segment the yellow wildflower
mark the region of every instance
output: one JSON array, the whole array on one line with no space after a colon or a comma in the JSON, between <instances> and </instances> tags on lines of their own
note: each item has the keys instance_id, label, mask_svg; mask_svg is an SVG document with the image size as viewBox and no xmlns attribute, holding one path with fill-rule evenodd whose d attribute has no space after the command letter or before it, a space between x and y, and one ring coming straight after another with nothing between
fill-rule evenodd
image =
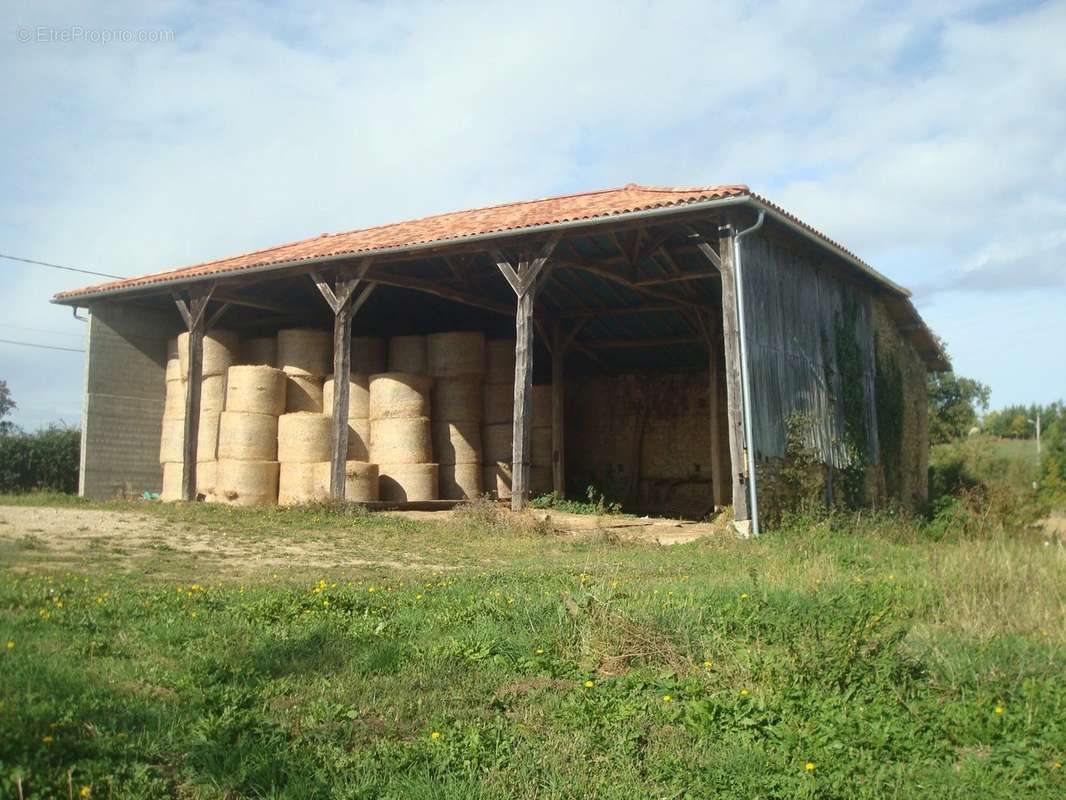
<instances>
[{"instance_id":1,"label":"yellow wildflower","mask_svg":"<svg viewBox=\"0 0 1066 800\"><path fill-rule=\"evenodd\" d=\"M743 600L747 600L749 596L747 593L743 593L740 595L740 599Z\"/></svg>"},{"instance_id":2,"label":"yellow wildflower","mask_svg":"<svg viewBox=\"0 0 1066 800\"><path fill-rule=\"evenodd\" d=\"M739 691L740 696L744 697L748 696L749 692L749 690L745 688L743 688Z\"/></svg>"},{"instance_id":3,"label":"yellow wildflower","mask_svg":"<svg viewBox=\"0 0 1066 800\"><path fill-rule=\"evenodd\" d=\"M431 734L431 739L436 740L440 739L442 735L441 733L437 731L433 731Z\"/></svg>"},{"instance_id":4,"label":"yellow wildflower","mask_svg":"<svg viewBox=\"0 0 1066 800\"><path fill-rule=\"evenodd\" d=\"M994 713L997 715L1001 715L1003 714L1005 710L1003 706L999 705L997 705L994 709Z\"/></svg>"},{"instance_id":5,"label":"yellow wildflower","mask_svg":"<svg viewBox=\"0 0 1066 800\"><path fill-rule=\"evenodd\" d=\"M671 695L667 694L666 694L664 695L663 695L662 699L664 703L668 703L672 702L673 699Z\"/></svg>"},{"instance_id":6,"label":"yellow wildflower","mask_svg":"<svg viewBox=\"0 0 1066 800\"><path fill-rule=\"evenodd\" d=\"M48 745L52 744L55 738L51 735L44 735L41 740L43 744Z\"/></svg>"},{"instance_id":7,"label":"yellow wildflower","mask_svg":"<svg viewBox=\"0 0 1066 800\"><path fill-rule=\"evenodd\" d=\"M540 655L544 653L544 652L543 648L536 648L535 653L535 654Z\"/></svg>"},{"instance_id":8,"label":"yellow wildflower","mask_svg":"<svg viewBox=\"0 0 1066 800\"><path fill-rule=\"evenodd\" d=\"M591 680L587 680L583 683L586 688L591 688L594 686L594 682Z\"/></svg>"},{"instance_id":9,"label":"yellow wildflower","mask_svg":"<svg viewBox=\"0 0 1066 800\"><path fill-rule=\"evenodd\" d=\"M808 761L805 765L805 771L811 772L815 770L816 766L814 762Z\"/></svg>"},{"instance_id":10,"label":"yellow wildflower","mask_svg":"<svg viewBox=\"0 0 1066 800\"><path fill-rule=\"evenodd\" d=\"M708 659L703 662L703 664L704 668L709 669L712 667L712 661Z\"/></svg>"},{"instance_id":11,"label":"yellow wildflower","mask_svg":"<svg viewBox=\"0 0 1066 800\"><path fill-rule=\"evenodd\" d=\"M12 640L8 640L6 643L6 649L9 650L13 650L15 647L15 642Z\"/></svg>"},{"instance_id":12,"label":"yellow wildflower","mask_svg":"<svg viewBox=\"0 0 1066 800\"><path fill-rule=\"evenodd\" d=\"M91 795L91 790L90 786L82 786L79 792L79 797L84 798L89 798Z\"/></svg>"}]
</instances>

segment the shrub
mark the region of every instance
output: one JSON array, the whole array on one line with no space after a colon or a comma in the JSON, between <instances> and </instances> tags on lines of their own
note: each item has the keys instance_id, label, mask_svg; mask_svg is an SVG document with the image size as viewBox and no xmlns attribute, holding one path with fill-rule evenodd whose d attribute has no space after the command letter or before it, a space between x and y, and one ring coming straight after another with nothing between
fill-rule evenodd
<instances>
[{"instance_id":1,"label":"shrub","mask_svg":"<svg viewBox=\"0 0 1066 800\"><path fill-rule=\"evenodd\" d=\"M0 492L18 493L39 490L49 490L70 493L77 491L80 459L80 431L76 428L53 424L34 433L28 433L17 430L0 436Z\"/></svg>"}]
</instances>

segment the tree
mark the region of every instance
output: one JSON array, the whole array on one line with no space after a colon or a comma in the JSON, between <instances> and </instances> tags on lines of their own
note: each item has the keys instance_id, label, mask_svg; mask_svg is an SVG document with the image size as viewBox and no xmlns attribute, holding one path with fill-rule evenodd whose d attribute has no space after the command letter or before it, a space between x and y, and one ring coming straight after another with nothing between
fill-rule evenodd
<instances>
[{"instance_id":1,"label":"tree","mask_svg":"<svg viewBox=\"0 0 1066 800\"><path fill-rule=\"evenodd\" d=\"M935 444L947 442L966 435L978 422L978 411L987 409L990 395L989 387L975 380L956 375L952 372L940 373L930 373L928 380L930 442Z\"/></svg>"},{"instance_id":2,"label":"tree","mask_svg":"<svg viewBox=\"0 0 1066 800\"><path fill-rule=\"evenodd\" d=\"M4 420L17 406L11 395L9 388L4 380L0 380L0 435L4 435L12 432L15 427L11 420Z\"/></svg>"}]
</instances>

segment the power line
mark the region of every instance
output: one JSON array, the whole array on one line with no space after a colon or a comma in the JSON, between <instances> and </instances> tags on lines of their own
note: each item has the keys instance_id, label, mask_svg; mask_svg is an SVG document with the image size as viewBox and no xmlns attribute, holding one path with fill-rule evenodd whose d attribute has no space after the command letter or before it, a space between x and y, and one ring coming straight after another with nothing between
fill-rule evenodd
<instances>
[{"instance_id":1,"label":"power line","mask_svg":"<svg viewBox=\"0 0 1066 800\"><path fill-rule=\"evenodd\" d=\"M22 331L68 336L80 338L84 338L84 333L75 333L68 331L60 331L49 329L41 329L5 323L0 323L0 327L9 328Z\"/></svg>"},{"instance_id":2,"label":"power line","mask_svg":"<svg viewBox=\"0 0 1066 800\"><path fill-rule=\"evenodd\" d=\"M25 346L35 348L82 353L86 352L82 349L78 349L39 344L35 343L4 339L0 339L0 343L4 343Z\"/></svg>"},{"instance_id":3,"label":"power line","mask_svg":"<svg viewBox=\"0 0 1066 800\"><path fill-rule=\"evenodd\" d=\"M67 266L9 255L0 253L0 258L36 265L95 276L119 279L126 277Z\"/></svg>"}]
</instances>

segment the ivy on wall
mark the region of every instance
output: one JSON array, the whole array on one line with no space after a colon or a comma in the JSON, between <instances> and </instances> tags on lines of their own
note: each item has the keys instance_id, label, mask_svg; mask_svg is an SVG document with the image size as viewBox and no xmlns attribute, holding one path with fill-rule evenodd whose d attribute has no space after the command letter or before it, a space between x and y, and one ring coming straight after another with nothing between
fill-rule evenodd
<instances>
[{"instance_id":1,"label":"ivy on wall","mask_svg":"<svg viewBox=\"0 0 1066 800\"><path fill-rule=\"evenodd\" d=\"M887 494L891 497L899 497L902 484L904 391L902 369L894 358L881 350L879 337L875 337L875 402L879 448Z\"/></svg>"},{"instance_id":2,"label":"ivy on wall","mask_svg":"<svg viewBox=\"0 0 1066 800\"><path fill-rule=\"evenodd\" d=\"M842 440L846 455L846 466L838 470L844 503L850 507L859 507L865 502L865 474L870 442L870 433L868 429L867 400L863 375L864 368L861 345L856 334L859 309L854 300L846 299L834 320L834 344L835 366L839 381L838 407L841 413L843 433Z\"/></svg>"}]
</instances>

